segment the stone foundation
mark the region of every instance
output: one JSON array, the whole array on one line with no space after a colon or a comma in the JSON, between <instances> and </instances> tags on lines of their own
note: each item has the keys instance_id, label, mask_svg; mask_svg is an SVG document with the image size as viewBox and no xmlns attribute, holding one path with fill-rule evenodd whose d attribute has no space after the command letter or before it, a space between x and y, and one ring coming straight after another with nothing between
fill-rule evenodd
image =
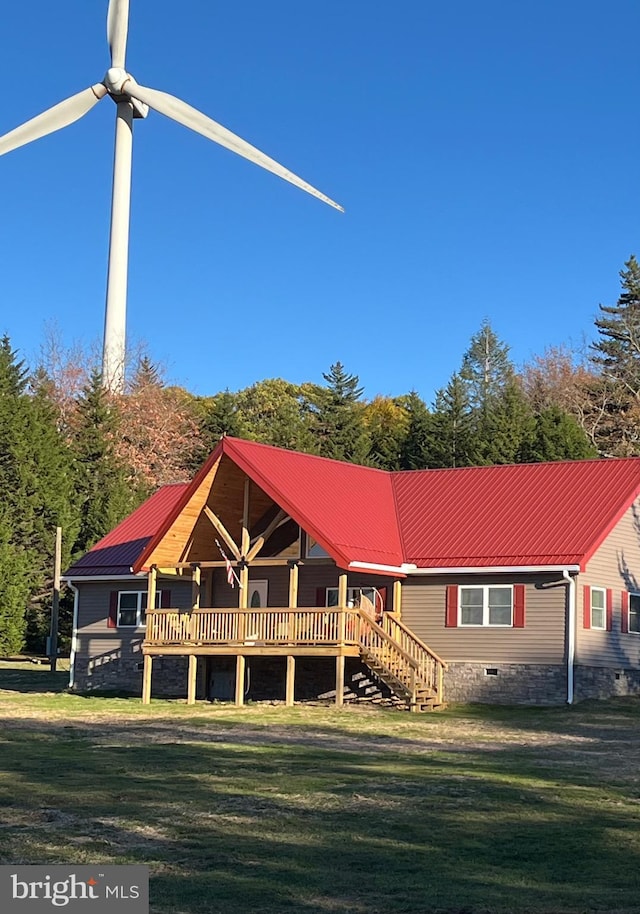
<instances>
[{"instance_id":1,"label":"stone foundation","mask_svg":"<svg viewBox=\"0 0 640 914\"><path fill-rule=\"evenodd\" d=\"M76 659L74 691L82 692L99 691L114 691L138 695L142 694L142 672L143 656L139 650L117 656L103 657L92 660ZM188 661L186 657L154 657L153 670L153 694L159 697L186 697Z\"/></svg>"},{"instance_id":2,"label":"stone foundation","mask_svg":"<svg viewBox=\"0 0 640 914\"><path fill-rule=\"evenodd\" d=\"M557 705L567 702L567 678L565 665L500 664L460 662L451 662L444 678L445 702L476 702L496 704Z\"/></svg>"},{"instance_id":3,"label":"stone foundation","mask_svg":"<svg viewBox=\"0 0 640 914\"><path fill-rule=\"evenodd\" d=\"M79 692L102 691L114 691L142 695L142 655L139 649L93 660L76 660L74 690ZM246 657L245 701L284 701L286 690L286 657ZM335 700L336 665L335 658L305 658L296 658L295 685L295 701ZM197 699L231 701L235 700L235 680L236 658L232 656L198 657ZM188 658L175 656L161 657L154 656L152 675L152 697L171 697L186 698L187 692ZM348 701L378 701L391 699L391 693L384 683L380 682L367 667L355 658L347 658L345 665L345 681L344 698Z\"/></svg>"},{"instance_id":4,"label":"stone foundation","mask_svg":"<svg viewBox=\"0 0 640 914\"><path fill-rule=\"evenodd\" d=\"M618 696L628 696L640 694L640 669L617 669L581 666L576 666L574 684L575 700L602 699Z\"/></svg>"}]
</instances>

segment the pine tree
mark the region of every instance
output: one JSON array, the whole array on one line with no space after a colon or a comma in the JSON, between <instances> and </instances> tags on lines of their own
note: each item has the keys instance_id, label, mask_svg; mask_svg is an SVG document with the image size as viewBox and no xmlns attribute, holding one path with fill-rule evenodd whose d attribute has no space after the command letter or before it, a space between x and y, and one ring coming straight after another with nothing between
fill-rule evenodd
<instances>
[{"instance_id":1,"label":"pine tree","mask_svg":"<svg viewBox=\"0 0 640 914\"><path fill-rule=\"evenodd\" d=\"M83 391L78 406L78 426L74 443L74 470L79 503L79 530L75 545L75 552L82 553L108 532L133 509L141 499L142 493L132 488L130 475L116 456L115 442L118 431L118 417L109 393L103 388L100 371L94 370L87 385Z\"/></svg>"},{"instance_id":2,"label":"pine tree","mask_svg":"<svg viewBox=\"0 0 640 914\"><path fill-rule=\"evenodd\" d=\"M558 406L549 406L535 417L535 426L531 439L524 444L521 455L523 462L535 462L584 459L598 457L597 451L576 419Z\"/></svg>"},{"instance_id":3,"label":"pine tree","mask_svg":"<svg viewBox=\"0 0 640 914\"><path fill-rule=\"evenodd\" d=\"M498 398L503 389L514 378L514 368L509 356L509 347L499 339L485 318L478 333L472 337L469 347L463 357L460 377L467 385L469 405L472 409L486 414L491 408L493 401Z\"/></svg>"},{"instance_id":4,"label":"pine tree","mask_svg":"<svg viewBox=\"0 0 640 914\"><path fill-rule=\"evenodd\" d=\"M364 421L364 405L361 401L363 390L359 385L359 376L349 374L339 361L330 366L329 373L323 373L323 378L327 383L327 387L317 387L311 398L312 430L316 438L319 453L324 456L356 463L367 463L370 451L370 439Z\"/></svg>"},{"instance_id":5,"label":"pine tree","mask_svg":"<svg viewBox=\"0 0 640 914\"><path fill-rule=\"evenodd\" d=\"M26 610L31 593L32 557L22 548L13 542L12 524L5 511L0 514L0 656L8 656L21 652L24 646L27 625Z\"/></svg>"},{"instance_id":6,"label":"pine tree","mask_svg":"<svg viewBox=\"0 0 640 914\"><path fill-rule=\"evenodd\" d=\"M0 344L0 500L5 528L3 543L3 562L21 568L26 561L29 567L27 596L21 607L26 620L31 648L44 648L44 631L48 625L48 619L56 526L62 526L64 533L63 542L67 547L74 537L76 525L73 482L69 469L69 455L56 421L56 413L42 388L30 395L27 385L27 370L5 338ZM62 561L70 557L68 549Z\"/></svg>"},{"instance_id":7,"label":"pine tree","mask_svg":"<svg viewBox=\"0 0 640 914\"><path fill-rule=\"evenodd\" d=\"M468 466L474 462L475 449L474 434L474 417L469 397L468 386L459 374L454 373L447 386L437 392L428 437L429 458L426 467L447 467Z\"/></svg>"},{"instance_id":8,"label":"pine tree","mask_svg":"<svg viewBox=\"0 0 640 914\"><path fill-rule=\"evenodd\" d=\"M592 359L600 374L600 384L591 386L597 397L600 416L597 439L599 450L606 455L617 456L636 455L640 453L640 320L640 267L634 255L625 264L625 269L620 272L622 291L615 306L600 305L601 317L594 321L600 337L592 346Z\"/></svg>"},{"instance_id":9,"label":"pine tree","mask_svg":"<svg viewBox=\"0 0 640 914\"><path fill-rule=\"evenodd\" d=\"M399 400L408 416L408 424L400 455L400 469L423 469L432 465L432 434L433 418L424 402L414 389L409 394Z\"/></svg>"}]
</instances>

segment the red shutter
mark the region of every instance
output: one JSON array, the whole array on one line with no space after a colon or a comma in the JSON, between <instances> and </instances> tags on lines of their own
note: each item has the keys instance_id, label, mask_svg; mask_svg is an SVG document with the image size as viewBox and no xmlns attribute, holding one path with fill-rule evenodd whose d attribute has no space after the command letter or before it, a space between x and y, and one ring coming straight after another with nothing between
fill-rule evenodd
<instances>
[{"instance_id":1,"label":"red shutter","mask_svg":"<svg viewBox=\"0 0 640 914\"><path fill-rule=\"evenodd\" d=\"M161 589L160 606L161 608L166 609L171 608L171 589Z\"/></svg>"},{"instance_id":2,"label":"red shutter","mask_svg":"<svg viewBox=\"0 0 640 914\"><path fill-rule=\"evenodd\" d=\"M589 585L583 585L583 625L584 629L591 629L591 589Z\"/></svg>"},{"instance_id":3,"label":"red shutter","mask_svg":"<svg viewBox=\"0 0 640 914\"><path fill-rule=\"evenodd\" d=\"M107 624L107 628L113 629L117 627L118 601L119 595L117 591L112 591L110 594L109 609Z\"/></svg>"},{"instance_id":4,"label":"red shutter","mask_svg":"<svg viewBox=\"0 0 640 914\"><path fill-rule=\"evenodd\" d=\"M448 585L446 589L446 604L445 627L457 627L458 623L458 585Z\"/></svg>"},{"instance_id":5,"label":"red shutter","mask_svg":"<svg viewBox=\"0 0 640 914\"><path fill-rule=\"evenodd\" d=\"M513 626L515 628L525 628L525 584L517 584L513 586L514 603Z\"/></svg>"},{"instance_id":6,"label":"red shutter","mask_svg":"<svg viewBox=\"0 0 640 914\"><path fill-rule=\"evenodd\" d=\"M629 629L629 591L621 591L621 633L628 633Z\"/></svg>"},{"instance_id":7,"label":"red shutter","mask_svg":"<svg viewBox=\"0 0 640 914\"><path fill-rule=\"evenodd\" d=\"M326 607L326 588L318 587L316 590L316 607Z\"/></svg>"},{"instance_id":8,"label":"red shutter","mask_svg":"<svg viewBox=\"0 0 640 914\"><path fill-rule=\"evenodd\" d=\"M606 631L612 631L613 621L613 593L612 589L607 589L606 594Z\"/></svg>"}]
</instances>

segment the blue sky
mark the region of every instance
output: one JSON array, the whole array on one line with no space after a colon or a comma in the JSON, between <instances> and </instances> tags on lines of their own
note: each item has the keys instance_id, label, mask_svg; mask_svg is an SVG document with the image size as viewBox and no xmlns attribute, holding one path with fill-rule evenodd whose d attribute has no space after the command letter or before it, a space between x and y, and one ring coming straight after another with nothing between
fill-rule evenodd
<instances>
[{"instance_id":1,"label":"blue sky","mask_svg":"<svg viewBox=\"0 0 640 914\"><path fill-rule=\"evenodd\" d=\"M337 359L359 376L367 398L416 390L429 402L457 368L471 337L487 317L518 365L550 346L590 339L599 302L614 303L619 293L619 271L638 244L639 54L640 7L636 0L462 0L373 3L369 0L180 0L131 0L127 67L140 83L176 94L254 144L345 206L345 215L155 113L135 125L128 323L129 340L145 342L153 359L167 364L169 379L202 395L241 388L266 377L317 381ZM0 329L32 361L52 321L67 344L102 339L115 106L107 98L74 126L0 158ZM105 30L107 0L23 0L4 9L0 47L5 83L0 110L0 134L103 77L108 64Z\"/></svg>"}]
</instances>

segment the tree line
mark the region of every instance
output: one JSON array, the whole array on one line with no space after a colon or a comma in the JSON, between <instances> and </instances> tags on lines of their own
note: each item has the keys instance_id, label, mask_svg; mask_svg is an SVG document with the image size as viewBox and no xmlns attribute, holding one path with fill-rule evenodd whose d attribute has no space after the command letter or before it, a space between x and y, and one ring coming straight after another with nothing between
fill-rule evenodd
<instances>
[{"instance_id":1,"label":"tree line","mask_svg":"<svg viewBox=\"0 0 640 914\"><path fill-rule=\"evenodd\" d=\"M368 400L358 378L339 361L329 367L321 382L296 384L280 378L262 380L236 392L225 389L205 398L166 384L160 371L146 355L138 356L125 393L116 395L104 390L99 370L84 353L66 350L50 337L37 364L29 368L6 335L0 342L0 655L43 648L48 626L55 527L63 527L64 567L81 555L161 484L188 480L224 434L391 470L416 469L640 455L640 266L632 256L621 271L621 293L615 305L601 305L595 322L596 338L585 353L566 347L552 348L518 369L510 359L508 344L499 339L488 320L483 321L452 376L428 404L415 390L396 397L376 396ZM63 607L63 620L69 629L70 609Z\"/></svg>"}]
</instances>

